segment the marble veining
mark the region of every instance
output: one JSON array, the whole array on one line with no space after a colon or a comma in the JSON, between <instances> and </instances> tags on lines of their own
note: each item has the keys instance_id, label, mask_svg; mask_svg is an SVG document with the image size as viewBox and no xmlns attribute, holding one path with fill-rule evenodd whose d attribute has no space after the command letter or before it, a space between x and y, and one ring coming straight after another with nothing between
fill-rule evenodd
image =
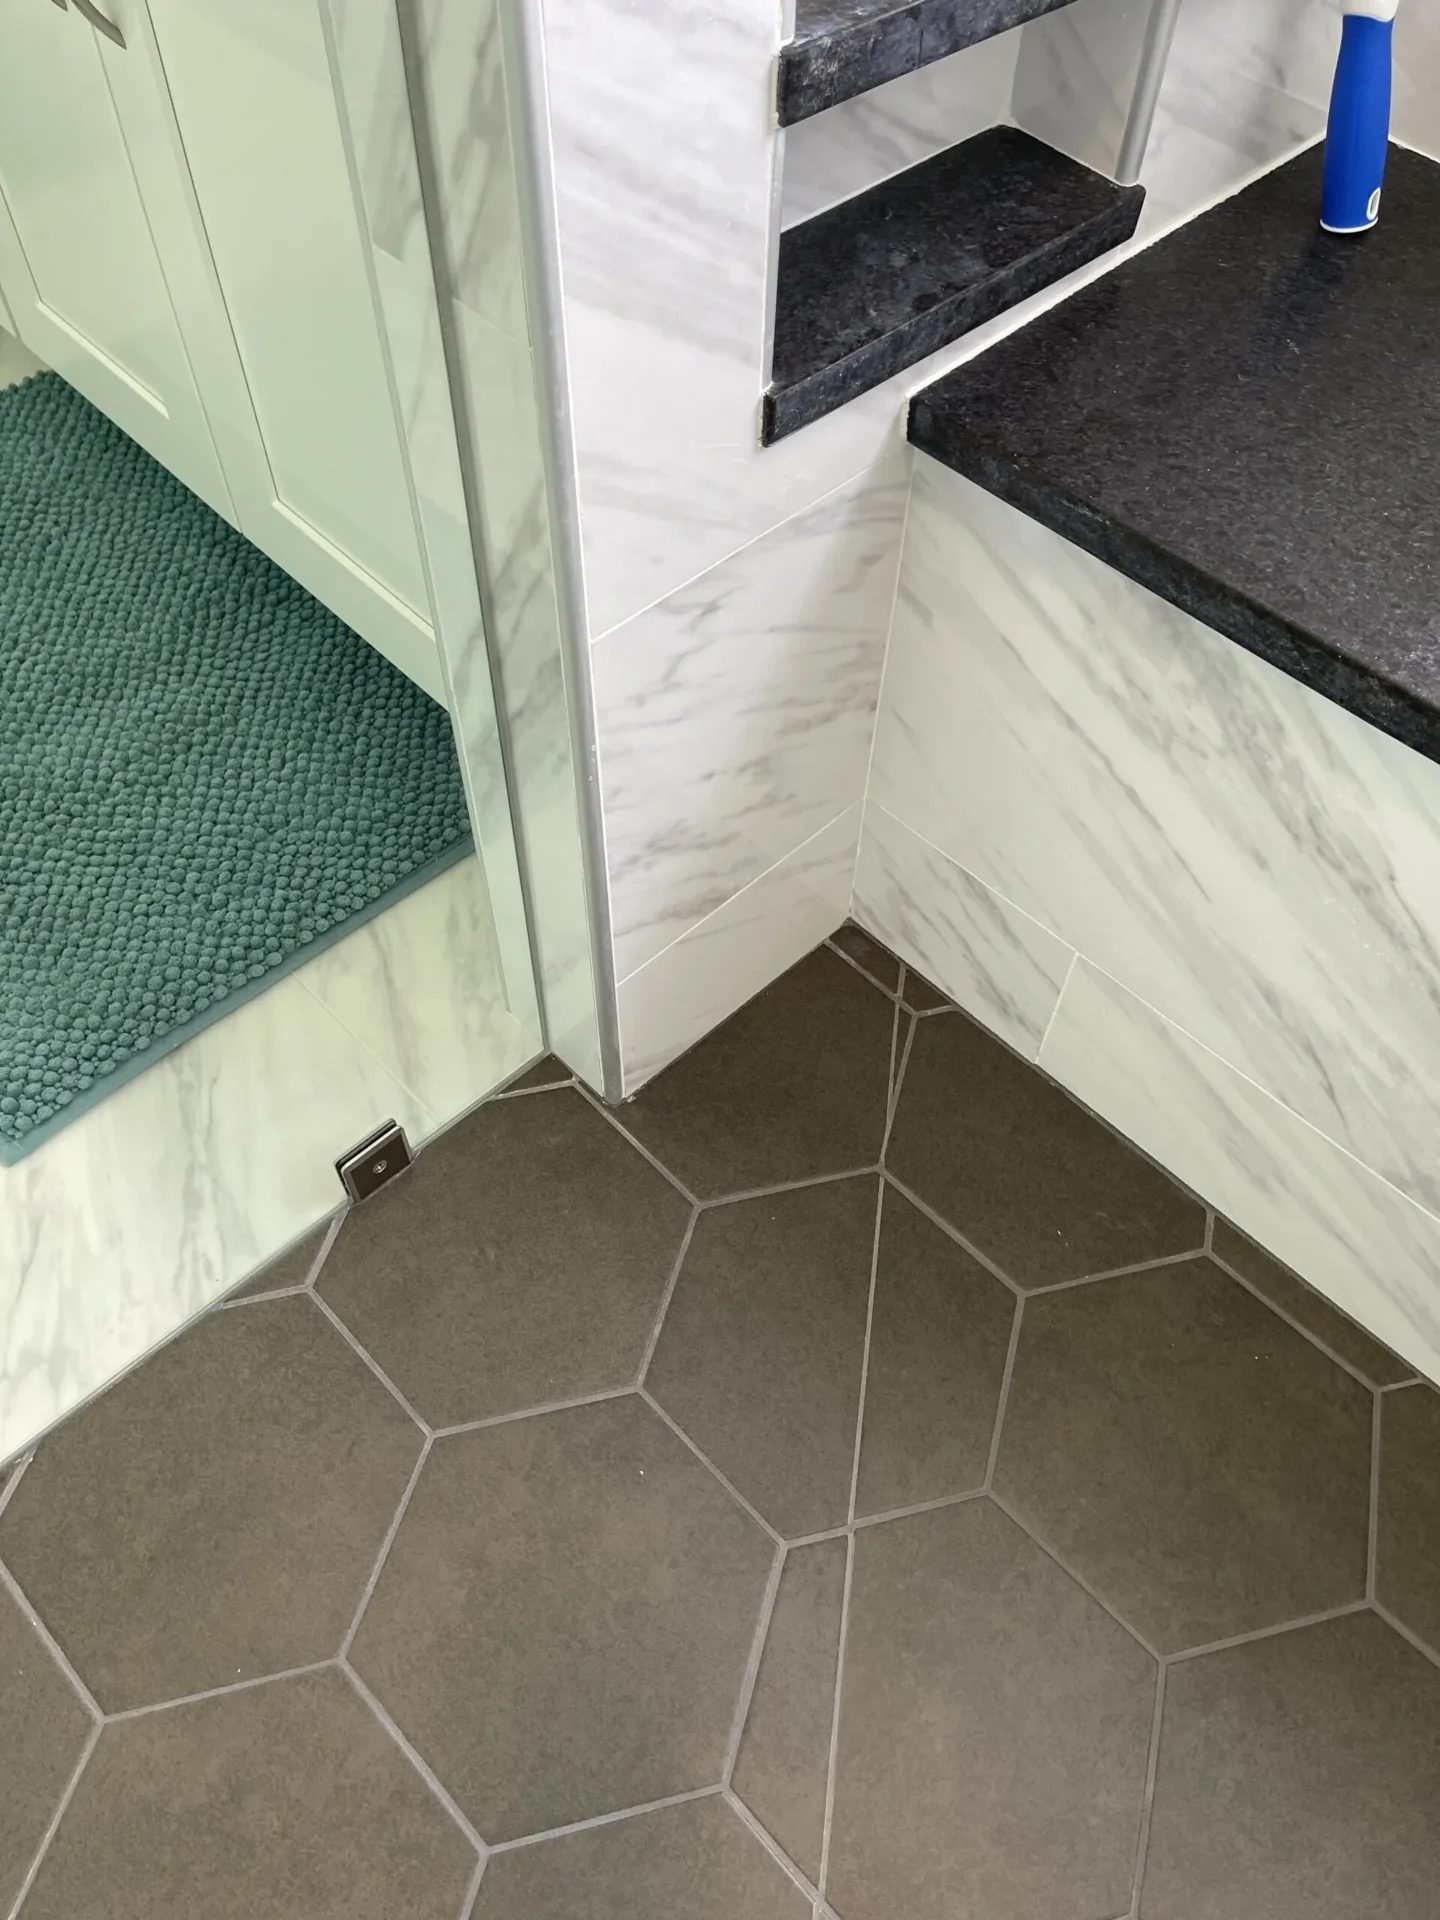
<instances>
[{"instance_id":1,"label":"marble veining","mask_svg":"<svg viewBox=\"0 0 1440 1920\"><path fill-rule=\"evenodd\" d=\"M1440 1222L1192 1037L1082 959L1076 964L1039 1057L1041 1066L1369 1329L1431 1377L1440 1377Z\"/></svg>"},{"instance_id":2,"label":"marble veining","mask_svg":"<svg viewBox=\"0 0 1440 1920\"><path fill-rule=\"evenodd\" d=\"M909 73L790 128L784 136L782 226L786 229L967 138L1007 119L1018 46L1017 35L1002 35L970 49L965 55Z\"/></svg>"},{"instance_id":3,"label":"marble veining","mask_svg":"<svg viewBox=\"0 0 1440 1920\"><path fill-rule=\"evenodd\" d=\"M1036 1059L1075 953L1040 924L986 886L873 802L866 808L855 879L854 915L863 926L1027 1059Z\"/></svg>"},{"instance_id":4,"label":"marble veining","mask_svg":"<svg viewBox=\"0 0 1440 1920\"><path fill-rule=\"evenodd\" d=\"M779 253L772 383L766 398L762 436L768 444L841 405L1130 237L1140 214L1144 189L1119 187L1016 128L995 126L782 234Z\"/></svg>"},{"instance_id":5,"label":"marble veining","mask_svg":"<svg viewBox=\"0 0 1440 1920\"><path fill-rule=\"evenodd\" d=\"M1068 4L1072 0L912 0L898 6L891 0L797 0L794 39L782 49L777 75L777 113L781 126L792 125L902 75L981 43Z\"/></svg>"},{"instance_id":6,"label":"marble veining","mask_svg":"<svg viewBox=\"0 0 1440 1920\"><path fill-rule=\"evenodd\" d=\"M617 974L623 979L861 797L894 590L909 473L901 453L828 496L613 632L594 649L593 667Z\"/></svg>"},{"instance_id":7,"label":"marble veining","mask_svg":"<svg viewBox=\"0 0 1440 1920\"><path fill-rule=\"evenodd\" d=\"M501 955L480 860L471 855L317 956L301 972L302 985L442 1123L456 1117L541 1050L540 1036L511 1013L501 988Z\"/></svg>"},{"instance_id":8,"label":"marble veining","mask_svg":"<svg viewBox=\"0 0 1440 1920\"><path fill-rule=\"evenodd\" d=\"M391 1116L417 1141L435 1129L435 1117L305 989L302 969L189 1041L0 1175L0 1460L23 1445L334 1208L341 1198L333 1157Z\"/></svg>"},{"instance_id":9,"label":"marble veining","mask_svg":"<svg viewBox=\"0 0 1440 1920\"><path fill-rule=\"evenodd\" d=\"M847 917L862 809L856 804L620 983L618 998L627 1096L703 1037L834 930Z\"/></svg>"},{"instance_id":10,"label":"marble veining","mask_svg":"<svg viewBox=\"0 0 1440 1920\"><path fill-rule=\"evenodd\" d=\"M1440 1212L1440 860L1440 769L979 488L922 458L917 467L869 796L1423 1206Z\"/></svg>"},{"instance_id":11,"label":"marble veining","mask_svg":"<svg viewBox=\"0 0 1440 1920\"><path fill-rule=\"evenodd\" d=\"M1440 354L1433 318L1440 304L1440 255L1432 243L1440 209L1440 165L1393 147L1381 223L1363 242L1318 233L1321 153L1308 152L1164 239L984 358L923 391L911 406L912 440L1269 661L1434 759L1440 759L1440 548L1432 534L1440 484Z\"/></svg>"}]
</instances>

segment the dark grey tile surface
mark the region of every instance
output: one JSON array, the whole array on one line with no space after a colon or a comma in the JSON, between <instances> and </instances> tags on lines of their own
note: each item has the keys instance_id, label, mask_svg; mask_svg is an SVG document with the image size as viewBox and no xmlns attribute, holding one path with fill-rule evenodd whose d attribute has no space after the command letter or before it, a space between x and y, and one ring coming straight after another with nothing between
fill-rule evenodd
<instances>
[{"instance_id":1,"label":"dark grey tile surface","mask_svg":"<svg viewBox=\"0 0 1440 1920\"><path fill-rule=\"evenodd\" d=\"M646 1382L654 1397L779 1532L791 1539L846 1523L849 1509L879 1182L873 1174L711 1209L702 1214L686 1256Z\"/></svg>"},{"instance_id":2,"label":"dark grey tile surface","mask_svg":"<svg viewBox=\"0 0 1440 1920\"><path fill-rule=\"evenodd\" d=\"M734 1774L734 1790L813 1882L820 1870L836 1676L840 1639L847 1550L843 1538L790 1550L784 1566Z\"/></svg>"},{"instance_id":3,"label":"dark grey tile surface","mask_svg":"<svg viewBox=\"0 0 1440 1920\"><path fill-rule=\"evenodd\" d=\"M453 1425L626 1385L638 1370L688 1219L688 1207L674 1190L576 1090L564 1090L485 1105L429 1146L408 1176L349 1215L320 1275L319 1291L432 1425Z\"/></svg>"},{"instance_id":4,"label":"dark grey tile surface","mask_svg":"<svg viewBox=\"0 0 1440 1920\"><path fill-rule=\"evenodd\" d=\"M574 1077L568 1067L553 1055L546 1055L506 1085L502 1093L514 1093L568 1084Z\"/></svg>"},{"instance_id":5,"label":"dark grey tile surface","mask_svg":"<svg viewBox=\"0 0 1440 1920\"><path fill-rule=\"evenodd\" d=\"M637 1398L627 1397L439 1441L402 1524L355 1643L354 1664L491 1844L719 1782L772 1559L770 1541L675 1435Z\"/></svg>"},{"instance_id":6,"label":"dark grey tile surface","mask_svg":"<svg viewBox=\"0 0 1440 1920\"><path fill-rule=\"evenodd\" d=\"M722 1799L714 1796L494 1856L488 1862L475 1911L475 1920L809 1920L811 1905Z\"/></svg>"},{"instance_id":7,"label":"dark grey tile surface","mask_svg":"<svg viewBox=\"0 0 1440 1920\"><path fill-rule=\"evenodd\" d=\"M1414 1369L1373 1338L1342 1312L1226 1221L1216 1217L1212 1245L1215 1255L1248 1281L1270 1301L1376 1386L1397 1383L1414 1377Z\"/></svg>"},{"instance_id":8,"label":"dark grey tile surface","mask_svg":"<svg viewBox=\"0 0 1440 1920\"><path fill-rule=\"evenodd\" d=\"M842 1692L830 1900L845 1920L957 1920L1054 1920L1124 1913L1130 1896L1156 1679L1155 1663L1100 1607L991 1504L979 1501L863 1530L858 1536Z\"/></svg>"},{"instance_id":9,"label":"dark grey tile surface","mask_svg":"<svg viewBox=\"0 0 1440 1920\"><path fill-rule=\"evenodd\" d=\"M1440 1392L1420 1384L1385 1395L1382 1402L1381 1467L1378 1510L1377 1589L1379 1599L1440 1658Z\"/></svg>"},{"instance_id":10,"label":"dark grey tile surface","mask_svg":"<svg viewBox=\"0 0 1440 1920\"><path fill-rule=\"evenodd\" d=\"M1366 1588L1372 1398L1362 1386L1208 1260L1196 1260L1027 1300L994 1484L1038 1537L1061 1553L1135 1628L1166 1653L1178 1651L1359 1600Z\"/></svg>"},{"instance_id":11,"label":"dark grey tile surface","mask_svg":"<svg viewBox=\"0 0 1440 1920\"><path fill-rule=\"evenodd\" d=\"M655 1151L709 1196L677 1270L691 1208L630 1140L570 1088L506 1097L427 1148L403 1183L352 1213L319 1285L355 1331L346 1336L308 1293L214 1313L46 1439L0 1509L0 1915L33 1864L38 1876L17 1920L340 1920L807 1920L821 1878L819 1920L1433 1920L1440 1667L1409 1643L1440 1638L1440 1397L1418 1384L1373 1391L1279 1315L1300 1316L1372 1380L1390 1365L1380 1349L1237 1239L1219 1239L1255 1291L1200 1253L1107 1280L1080 1276L1200 1244L1201 1210L1152 1167L954 1011L913 1016L829 947L801 965L626 1111ZM1114 1612L1170 1649L1243 1628L1276 1637L1171 1663L1149 1879L1134 1887L1142 1787L1152 1762L1156 1665ZM915 1028L893 1157L905 1178L1022 1282L1078 1281L1021 1299L879 1170L893 1035ZM9 1596L12 1573L108 1710L97 1746L63 1668ZM383 1362L435 1417L484 1411L485 1425L428 1442L386 1387ZM786 1530L835 1523L838 1535L788 1553L721 1483L722 1470ZM1364 1602L1373 1422L1381 1406L1377 1607ZM659 1414L630 1388L655 1332ZM1366 1610L1313 1632L1295 1616L1339 1604ZM497 1846L477 1887L467 1819ZM841 932L885 981L896 963ZM542 1415L536 1399L607 1396ZM845 1524L858 1434L857 1525ZM999 1481L986 1489L998 1413Z\"/></svg>"},{"instance_id":12,"label":"dark grey tile surface","mask_svg":"<svg viewBox=\"0 0 1440 1920\"><path fill-rule=\"evenodd\" d=\"M1016 1304L1012 1294L892 1187L885 1192L869 1355L856 1511L865 1516L925 1502L980 1487L985 1477Z\"/></svg>"},{"instance_id":13,"label":"dark grey tile surface","mask_svg":"<svg viewBox=\"0 0 1440 1920\"><path fill-rule=\"evenodd\" d=\"M878 1161L885 1126L894 1006L836 955L820 947L620 1109L626 1127L699 1197L710 1198L783 1182L857 1170Z\"/></svg>"},{"instance_id":14,"label":"dark grey tile surface","mask_svg":"<svg viewBox=\"0 0 1440 1920\"><path fill-rule=\"evenodd\" d=\"M1434 1920L1437 1896L1437 1810L1440 1806L1440 1673L1373 1615L1362 1614L1251 1643L1181 1664L1169 1673L1141 1920L1387 1920Z\"/></svg>"},{"instance_id":15,"label":"dark grey tile surface","mask_svg":"<svg viewBox=\"0 0 1440 1920\"><path fill-rule=\"evenodd\" d=\"M1205 1233L1204 1211L1166 1177L1067 1096L962 1014L929 1017L916 1025L887 1157L890 1170L1022 1287L1039 1287L1199 1248Z\"/></svg>"},{"instance_id":16,"label":"dark grey tile surface","mask_svg":"<svg viewBox=\"0 0 1440 1920\"><path fill-rule=\"evenodd\" d=\"M907 1008L916 1013L927 1013L937 1010L950 1004L946 996L915 970L907 966L904 971L904 978L901 990L901 997Z\"/></svg>"},{"instance_id":17,"label":"dark grey tile surface","mask_svg":"<svg viewBox=\"0 0 1440 1920\"><path fill-rule=\"evenodd\" d=\"M330 1657L338 1651L423 1442L417 1428L307 1296L290 1297L208 1317L78 1414L43 1443L0 1519L0 1554L105 1711L124 1710Z\"/></svg>"},{"instance_id":18,"label":"dark grey tile surface","mask_svg":"<svg viewBox=\"0 0 1440 1920\"><path fill-rule=\"evenodd\" d=\"M888 992L895 993L899 987L902 968L896 957L853 922L848 922L832 935L830 943L842 951Z\"/></svg>"},{"instance_id":19,"label":"dark grey tile surface","mask_svg":"<svg viewBox=\"0 0 1440 1920\"><path fill-rule=\"evenodd\" d=\"M772 382L765 399L761 436L767 445L824 415L1130 237L1145 199L1142 187L1121 187L1015 127L997 125L783 232L779 245Z\"/></svg>"},{"instance_id":20,"label":"dark grey tile surface","mask_svg":"<svg viewBox=\"0 0 1440 1920\"><path fill-rule=\"evenodd\" d=\"M455 1920L476 1864L475 1851L338 1671L330 1670L210 1699L106 1727L23 1910L29 1920L340 1920Z\"/></svg>"},{"instance_id":21,"label":"dark grey tile surface","mask_svg":"<svg viewBox=\"0 0 1440 1920\"><path fill-rule=\"evenodd\" d=\"M331 1225L328 1220L262 1269L247 1282L228 1296L231 1301L245 1299L303 1285L309 1277Z\"/></svg>"},{"instance_id":22,"label":"dark grey tile surface","mask_svg":"<svg viewBox=\"0 0 1440 1920\"><path fill-rule=\"evenodd\" d=\"M1440 305L1440 165L1418 153L1392 147L1380 226L1359 240L1318 231L1323 155L1318 147L1270 172L914 398L909 437L923 449L1312 688L1431 758L1440 758L1440 545L1434 538L1434 503L1440 488L1440 378L1434 315Z\"/></svg>"},{"instance_id":23,"label":"dark grey tile surface","mask_svg":"<svg viewBox=\"0 0 1440 1920\"><path fill-rule=\"evenodd\" d=\"M29 1620L4 1587L0 1586L0 1773L0 1913L9 1913L81 1752L91 1725L90 1717Z\"/></svg>"},{"instance_id":24,"label":"dark grey tile surface","mask_svg":"<svg viewBox=\"0 0 1440 1920\"><path fill-rule=\"evenodd\" d=\"M797 0L794 39L782 49L777 80L777 110L781 126L790 125L893 79L1067 4L1071 0L907 0Z\"/></svg>"}]
</instances>

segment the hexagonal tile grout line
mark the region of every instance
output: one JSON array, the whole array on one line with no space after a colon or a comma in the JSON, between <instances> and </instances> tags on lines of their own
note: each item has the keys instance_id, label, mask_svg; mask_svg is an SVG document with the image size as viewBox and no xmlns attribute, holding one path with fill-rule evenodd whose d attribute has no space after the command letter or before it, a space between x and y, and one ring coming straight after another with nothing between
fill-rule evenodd
<instances>
[{"instance_id":1,"label":"hexagonal tile grout line","mask_svg":"<svg viewBox=\"0 0 1440 1920\"><path fill-rule=\"evenodd\" d=\"M22 1910L75 1793L80 1780L99 1741L104 1723L96 1720L92 1725L76 1764L63 1790L34 1857L22 1881L16 1898L5 1920L19 1920Z\"/></svg>"},{"instance_id":2,"label":"hexagonal tile grout line","mask_svg":"<svg viewBox=\"0 0 1440 1920\"><path fill-rule=\"evenodd\" d=\"M828 1750L820 1861L817 1892L823 1902L827 1892L834 1823L840 1719L852 1597L855 1553L855 1537L852 1530L846 1534L846 1559L843 1582Z\"/></svg>"},{"instance_id":3,"label":"hexagonal tile grout line","mask_svg":"<svg viewBox=\"0 0 1440 1920\"><path fill-rule=\"evenodd\" d=\"M772 1563L757 1622L727 1745L721 1778L723 1788L730 1791L745 1725L748 1718L764 1647L766 1643L788 1549L777 1543L772 1554Z\"/></svg>"},{"instance_id":4,"label":"hexagonal tile grout line","mask_svg":"<svg viewBox=\"0 0 1440 1920\"><path fill-rule=\"evenodd\" d=\"M1369 1608L1416 1651L1434 1666L1440 1670L1440 1650L1433 1648L1421 1639L1382 1602L1376 1600L1369 1603Z\"/></svg>"},{"instance_id":5,"label":"hexagonal tile grout line","mask_svg":"<svg viewBox=\"0 0 1440 1920\"><path fill-rule=\"evenodd\" d=\"M576 1081L576 1089L589 1106L597 1113L644 1159L693 1207L702 1204L699 1197L626 1127L617 1114L583 1084Z\"/></svg>"},{"instance_id":6,"label":"hexagonal tile grout line","mask_svg":"<svg viewBox=\"0 0 1440 1920\"><path fill-rule=\"evenodd\" d=\"M818 1890L790 1859L744 1801L728 1785L721 1789L725 1802L756 1838L807 1899L813 1903L819 1899Z\"/></svg>"},{"instance_id":7,"label":"hexagonal tile grout line","mask_svg":"<svg viewBox=\"0 0 1440 1920\"><path fill-rule=\"evenodd\" d=\"M33 1452L24 1452L16 1458L10 1470L9 1477L0 1488L0 1515L2 1515L9 1501L13 1496L19 1483L34 1457Z\"/></svg>"},{"instance_id":8,"label":"hexagonal tile grout line","mask_svg":"<svg viewBox=\"0 0 1440 1920\"><path fill-rule=\"evenodd\" d=\"M333 1663L339 1668L356 1693L451 1818L467 1840L477 1850L482 1866L490 1851L488 1845L454 1799L439 1777L394 1720L345 1655Z\"/></svg>"},{"instance_id":9,"label":"hexagonal tile grout line","mask_svg":"<svg viewBox=\"0 0 1440 1920\"><path fill-rule=\"evenodd\" d=\"M1346 1359L1333 1349L1317 1334L1309 1329L1287 1311L1276 1304L1256 1286L1211 1249L1206 1256L1223 1272L1242 1287L1329 1359L1371 1392L1392 1390L1396 1387L1412 1385L1420 1376L1416 1375L1380 1388L1362 1373L1356 1364ZM1316 1297L1324 1302L1326 1297L1317 1293Z\"/></svg>"},{"instance_id":10,"label":"hexagonal tile grout line","mask_svg":"<svg viewBox=\"0 0 1440 1920\"><path fill-rule=\"evenodd\" d=\"M24 1614L82 1705L93 1720L104 1721L106 1715L6 1563L0 1559L0 1588L4 1588Z\"/></svg>"},{"instance_id":11,"label":"hexagonal tile grout line","mask_svg":"<svg viewBox=\"0 0 1440 1920\"><path fill-rule=\"evenodd\" d=\"M851 1473L847 1505L847 1527L855 1521L864 1431L864 1421L870 1362L885 1190L885 1184L882 1178L877 1183L876 1199L865 1323L862 1343Z\"/></svg>"},{"instance_id":12,"label":"hexagonal tile grout line","mask_svg":"<svg viewBox=\"0 0 1440 1920\"><path fill-rule=\"evenodd\" d=\"M717 1466L653 1396L644 1385L634 1390L646 1406L657 1415L695 1457L712 1475L730 1496L763 1531L771 1542L783 1549L787 1543L779 1532Z\"/></svg>"},{"instance_id":13,"label":"hexagonal tile grout line","mask_svg":"<svg viewBox=\"0 0 1440 1920\"><path fill-rule=\"evenodd\" d=\"M1381 1483L1382 1413L1383 1404L1379 1392L1372 1389L1372 1415L1368 1518L1367 1524L1366 1596L1373 1603L1377 1598L1379 1515Z\"/></svg>"},{"instance_id":14,"label":"hexagonal tile grout line","mask_svg":"<svg viewBox=\"0 0 1440 1920\"><path fill-rule=\"evenodd\" d=\"M347 1202L336 1208L327 1220L322 1241L303 1279L291 1286L235 1297L228 1295L213 1303L213 1308L226 1311L313 1291L315 1280L351 1210ZM272 1257L267 1266L285 1257L288 1247ZM242 1288L250 1285L258 1275L252 1274L238 1284ZM306 1232L315 1232L313 1227Z\"/></svg>"}]
</instances>

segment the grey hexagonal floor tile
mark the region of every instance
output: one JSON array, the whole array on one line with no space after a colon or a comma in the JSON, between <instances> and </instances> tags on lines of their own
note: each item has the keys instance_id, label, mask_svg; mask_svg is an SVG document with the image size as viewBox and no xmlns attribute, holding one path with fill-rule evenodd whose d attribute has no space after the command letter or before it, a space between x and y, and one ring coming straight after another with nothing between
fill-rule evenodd
<instances>
[{"instance_id":1,"label":"grey hexagonal floor tile","mask_svg":"<svg viewBox=\"0 0 1440 1920\"><path fill-rule=\"evenodd\" d=\"M1140 1920L1380 1920L1433 1920L1437 1908L1437 1811L1440 1807L1440 1672L1373 1614L1361 1613L1181 1662L1168 1673L1154 1806Z\"/></svg>"},{"instance_id":2,"label":"grey hexagonal floor tile","mask_svg":"<svg viewBox=\"0 0 1440 1920\"><path fill-rule=\"evenodd\" d=\"M885 1188L872 1306L870 1302L878 1178L862 1176L712 1208L699 1218L646 1381L656 1399L777 1531L794 1540L848 1521L868 1316L871 1330L857 1498L859 1513L872 1514L972 1490L984 1480L1014 1311L1014 1296L896 1190Z\"/></svg>"},{"instance_id":3,"label":"grey hexagonal floor tile","mask_svg":"<svg viewBox=\"0 0 1440 1920\"><path fill-rule=\"evenodd\" d=\"M1039 1073L958 1011L917 1020L886 1160L895 1175L1021 1287L1040 1287L1200 1248L1205 1238L1205 1212L1175 1184Z\"/></svg>"},{"instance_id":4,"label":"grey hexagonal floor tile","mask_svg":"<svg viewBox=\"0 0 1440 1920\"><path fill-rule=\"evenodd\" d=\"M1130 1898L1158 1670L1144 1650L1015 1525L984 1499L865 1529L858 1535L842 1685L829 1899L844 1920L950 1920L975 1914L989 1920L1087 1920L1124 1913Z\"/></svg>"},{"instance_id":5,"label":"grey hexagonal floor tile","mask_svg":"<svg viewBox=\"0 0 1440 1920\"><path fill-rule=\"evenodd\" d=\"M25 1920L173 1920L191 1916L224 1920L455 1920L478 1861L474 1849L340 1673L332 1669L107 1725L25 1903Z\"/></svg>"},{"instance_id":6,"label":"grey hexagonal floor tile","mask_svg":"<svg viewBox=\"0 0 1440 1920\"><path fill-rule=\"evenodd\" d=\"M682 1920L809 1920L812 1905L722 1799L715 1795L492 1856L486 1867L473 1920Z\"/></svg>"},{"instance_id":7,"label":"grey hexagonal floor tile","mask_svg":"<svg viewBox=\"0 0 1440 1920\"><path fill-rule=\"evenodd\" d=\"M465 1423L624 1386L637 1374L690 1212L672 1186L573 1088L490 1102L430 1144L404 1179L349 1215L319 1277L319 1291L432 1426Z\"/></svg>"},{"instance_id":8,"label":"grey hexagonal floor tile","mask_svg":"<svg viewBox=\"0 0 1440 1920\"><path fill-rule=\"evenodd\" d=\"M1372 1416L1371 1396L1359 1383L1208 1260L1200 1259L1027 1300L995 1477L996 1491L1161 1651L1174 1652L1356 1601L1365 1593Z\"/></svg>"},{"instance_id":9,"label":"grey hexagonal floor tile","mask_svg":"<svg viewBox=\"0 0 1440 1920\"><path fill-rule=\"evenodd\" d=\"M1378 1513L1377 1562L1377 1597L1440 1658L1440 1391L1418 1384L1382 1396L1381 1462Z\"/></svg>"},{"instance_id":10,"label":"grey hexagonal floor tile","mask_svg":"<svg viewBox=\"0 0 1440 1920\"><path fill-rule=\"evenodd\" d=\"M9 1913L91 1731L90 1717L28 1618L4 1586L0 1584L0 1754L5 1755L0 1767L0 1913Z\"/></svg>"},{"instance_id":11,"label":"grey hexagonal floor tile","mask_svg":"<svg viewBox=\"0 0 1440 1920\"><path fill-rule=\"evenodd\" d=\"M291 1296L209 1316L65 1424L41 1447L0 1518L0 1554L105 1711L119 1711L331 1657L338 1651L423 1443L419 1430L308 1296Z\"/></svg>"},{"instance_id":12,"label":"grey hexagonal floor tile","mask_svg":"<svg viewBox=\"0 0 1440 1920\"><path fill-rule=\"evenodd\" d=\"M828 1772L847 1554L845 1539L834 1539L792 1549L786 1557L733 1777L734 1790L801 1869L817 1882L820 1871Z\"/></svg>"},{"instance_id":13,"label":"grey hexagonal floor tile","mask_svg":"<svg viewBox=\"0 0 1440 1920\"><path fill-rule=\"evenodd\" d=\"M634 1397L488 1428L439 1442L420 1479L354 1646L355 1666L489 1842L496 1843L719 1782L772 1561L771 1542L660 1418Z\"/></svg>"},{"instance_id":14,"label":"grey hexagonal floor tile","mask_svg":"<svg viewBox=\"0 0 1440 1920\"><path fill-rule=\"evenodd\" d=\"M893 1003L838 955L822 947L803 960L641 1091L621 1112L629 1129L700 1198L713 1198L791 1181L853 1171L878 1162L884 1134L895 1011Z\"/></svg>"}]
</instances>

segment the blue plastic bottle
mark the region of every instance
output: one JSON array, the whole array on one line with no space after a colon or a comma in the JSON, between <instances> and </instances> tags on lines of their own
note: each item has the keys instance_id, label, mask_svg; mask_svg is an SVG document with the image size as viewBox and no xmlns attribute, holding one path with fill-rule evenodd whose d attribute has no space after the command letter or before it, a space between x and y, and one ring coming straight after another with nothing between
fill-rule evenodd
<instances>
[{"instance_id":1,"label":"blue plastic bottle","mask_svg":"<svg viewBox=\"0 0 1440 1920\"><path fill-rule=\"evenodd\" d=\"M1393 68L1393 25L1399 0L1345 0L1342 40L1328 119L1321 225L1332 233L1359 233L1374 226L1378 218L1388 152Z\"/></svg>"}]
</instances>

